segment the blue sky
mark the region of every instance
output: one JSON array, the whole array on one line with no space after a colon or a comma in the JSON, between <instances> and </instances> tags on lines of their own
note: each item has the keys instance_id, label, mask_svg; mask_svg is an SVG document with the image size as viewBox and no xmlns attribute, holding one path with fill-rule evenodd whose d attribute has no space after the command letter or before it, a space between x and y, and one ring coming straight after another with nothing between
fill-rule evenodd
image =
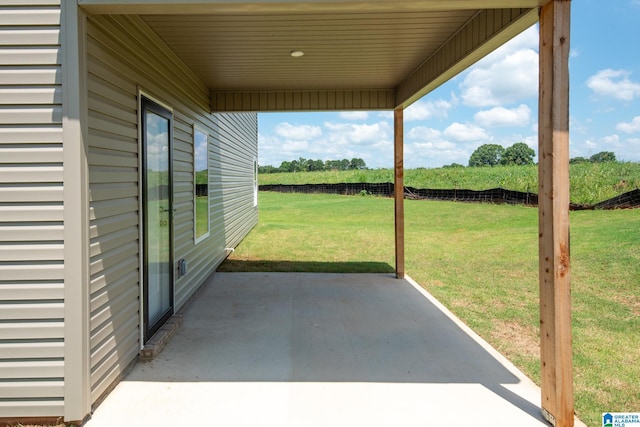
<instances>
[{"instance_id":1,"label":"blue sky","mask_svg":"<svg viewBox=\"0 0 640 427\"><path fill-rule=\"evenodd\" d=\"M507 147L517 142L525 142L537 152L538 29L537 24L405 110L405 168L436 167L455 162L466 165L472 152L482 144L494 143ZM588 157L600 151L613 151L619 160L640 162L640 4L640 0L574 0L572 4L572 24L570 70L570 155ZM369 168L393 167L393 113L389 111L369 112L295 113L259 113L259 164L279 166L281 162L300 158L328 160L358 157L363 158Z\"/></svg>"}]
</instances>

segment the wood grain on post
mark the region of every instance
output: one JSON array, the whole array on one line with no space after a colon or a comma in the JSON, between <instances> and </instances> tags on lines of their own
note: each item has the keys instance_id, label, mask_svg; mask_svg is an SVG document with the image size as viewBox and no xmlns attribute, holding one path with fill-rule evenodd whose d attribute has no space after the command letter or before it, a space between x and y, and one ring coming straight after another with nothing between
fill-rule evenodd
<instances>
[{"instance_id":1,"label":"wood grain on post","mask_svg":"<svg viewBox=\"0 0 640 427\"><path fill-rule=\"evenodd\" d=\"M570 25L570 0L553 0L541 8L540 20L539 111L539 261L542 408L544 416L557 427L574 426L573 371L571 325L569 219L569 72L568 68Z\"/></svg>"}]
</instances>

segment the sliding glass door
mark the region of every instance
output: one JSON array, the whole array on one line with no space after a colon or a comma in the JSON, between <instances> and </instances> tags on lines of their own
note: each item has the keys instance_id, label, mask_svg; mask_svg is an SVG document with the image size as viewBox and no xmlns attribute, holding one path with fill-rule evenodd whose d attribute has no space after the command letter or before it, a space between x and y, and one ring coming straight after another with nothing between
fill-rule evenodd
<instances>
[{"instance_id":1,"label":"sliding glass door","mask_svg":"<svg viewBox=\"0 0 640 427\"><path fill-rule=\"evenodd\" d=\"M143 236L144 272L143 299L145 328L144 333L145 343L173 313L172 225L173 221L172 194L172 161L171 150L172 128L172 112L149 99L142 98L143 186L142 190L143 202Z\"/></svg>"}]
</instances>

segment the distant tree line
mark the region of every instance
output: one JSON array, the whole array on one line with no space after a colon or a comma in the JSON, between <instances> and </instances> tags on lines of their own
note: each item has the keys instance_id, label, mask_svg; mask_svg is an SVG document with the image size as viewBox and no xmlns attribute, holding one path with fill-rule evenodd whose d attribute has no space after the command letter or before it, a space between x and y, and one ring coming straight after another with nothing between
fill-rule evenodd
<instances>
[{"instance_id":1,"label":"distant tree line","mask_svg":"<svg viewBox=\"0 0 640 427\"><path fill-rule=\"evenodd\" d=\"M468 163L468 167L476 167L504 165L529 165L534 163L533 159L535 155L534 150L529 147L524 143L518 142L507 148L497 144L485 144L478 147L472 154ZM570 158L570 164L585 163L617 162L616 157L614 152L604 151L594 154L590 158L580 157ZM453 163L442 167L447 168L464 167L464 165L457 163Z\"/></svg>"},{"instance_id":2,"label":"distant tree line","mask_svg":"<svg viewBox=\"0 0 640 427\"><path fill-rule=\"evenodd\" d=\"M605 151L594 154L590 158L580 157L570 158L570 164L589 163L594 163L617 162L616 158L615 153L606 151Z\"/></svg>"},{"instance_id":3,"label":"distant tree line","mask_svg":"<svg viewBox=\"0 0 640 427\"><path fill-rule=\"evenodd\" d=\"M279 167L267 165L268 166L259 166L259 173L269 174L270 173L297 172L328 171L336 170L340 171L349 170L360 170L367 169L366 163L363 159L359 158L336 160L326 160L326 161L301 158L290 161L283 161Z\"/></svg>"},{"instance_id":4,"label":"distant tree line","mask_svg":"<svg viewBox=\"0 0 640 427\"><path fill-rule=\"evenodd\" d=\"M496 144L486 144L482 145L475 150L470 157L468 165L471 167L504 165L525 165L534 164L533 159L535 155L535 151L526 144L522 142L518 142L507 148L506 149L500 145Z\"/></svg>"}]
</instances>

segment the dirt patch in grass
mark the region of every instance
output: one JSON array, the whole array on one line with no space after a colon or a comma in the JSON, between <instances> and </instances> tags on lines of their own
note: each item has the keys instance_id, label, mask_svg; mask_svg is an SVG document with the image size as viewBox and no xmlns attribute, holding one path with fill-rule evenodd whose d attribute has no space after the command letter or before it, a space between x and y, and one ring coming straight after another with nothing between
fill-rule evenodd
<instances>
[{"instance_id":1,"label":"dirt patch in grass","mask_svg":"<svg viewBox=\"0 0 640 427\"><path fill-rule=\"evenodd\" d=\"M521 324L494 319L494 328L491 332L491 336L494 342L502 343L501 351L508 357L516 355L528 358L539 358L540 350L537 333L534 328L521 325Z\"/></svg>"}]
</instances>

